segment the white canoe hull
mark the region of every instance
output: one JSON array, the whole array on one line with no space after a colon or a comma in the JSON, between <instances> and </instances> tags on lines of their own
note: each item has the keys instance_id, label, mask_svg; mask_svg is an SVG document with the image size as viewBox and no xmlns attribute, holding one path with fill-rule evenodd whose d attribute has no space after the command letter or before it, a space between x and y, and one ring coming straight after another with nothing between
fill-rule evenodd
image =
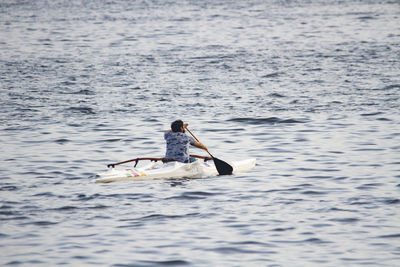
<instances>
[{"instance_id":1,"label":"white canoe hull","mask_svg":"<svg viewBox=\"0 0 400 267\"><path fill-rule=\"evenodd\" d=\"M130 181L139 181L159 179L195 178L214 176L218 175L215 165L212 161L205 162L198 160L192 163L169 162L164 164L159 162L152 163L141 168L121 169L117 169L113 168L106 172L97 174L95 182L98 183L106 183L129 180ZM233 167L233 174L249 171L255 167L256 159L247 159L245 160L228 163Z\"/></svg>"}]
</instances>

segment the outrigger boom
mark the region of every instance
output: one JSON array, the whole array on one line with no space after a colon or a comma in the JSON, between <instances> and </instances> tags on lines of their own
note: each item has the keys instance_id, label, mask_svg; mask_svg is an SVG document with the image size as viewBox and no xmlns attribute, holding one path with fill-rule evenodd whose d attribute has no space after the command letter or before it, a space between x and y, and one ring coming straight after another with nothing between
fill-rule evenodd
<instances>
[{"instance_id":1,"label":"outrigger boom","mask_svg":"<svg viewBox=\"0 0 400 267\"><path fill-rule=\"evenodd\" d=\"M108 164L107 167L110 168L114 168L115 166L131 162L135 162L134 168L135 167L136 167L139 161L145 160L149 160L154 162L161 161L164 163L175 161L174 159L163 158L147 157L140 157L138 158L132 159L116 163ZM190 157L195 158L203 159L205 161L212 160L212 158L210 157L201 156L197 155L190 155Z\"/></svg>"}]
</instances>

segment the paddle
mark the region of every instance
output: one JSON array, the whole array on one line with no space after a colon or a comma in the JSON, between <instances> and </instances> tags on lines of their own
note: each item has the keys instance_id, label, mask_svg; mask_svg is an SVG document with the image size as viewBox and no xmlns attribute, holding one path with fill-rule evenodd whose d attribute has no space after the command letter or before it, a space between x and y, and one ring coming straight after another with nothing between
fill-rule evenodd
<instances>
[{"instance_id":1,"label":"paddle","mask_svg":"<svg viewBox=\"0 0 400 267\"><path fill-rule=\"evenodd\" d=\"M208 150L206 150L213 160L219 175L228 175L232 174L233 170L232 166L227 163L226 162L214 157ZM197 142L200 142L194 134L186 127L186 130L195 138Z\"/></svg>"}]
</instances>

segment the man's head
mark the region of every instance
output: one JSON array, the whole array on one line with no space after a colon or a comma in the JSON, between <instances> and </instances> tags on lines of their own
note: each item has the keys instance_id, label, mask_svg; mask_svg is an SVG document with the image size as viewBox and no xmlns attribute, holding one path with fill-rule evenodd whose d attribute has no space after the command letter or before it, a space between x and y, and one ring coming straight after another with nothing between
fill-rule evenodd
<instances>
[{"instance_id":1,"label":"man's head","mask_svg":"<svg viewBox=\"0 0 400 267\"><path fill-rule=\"evenodd\" d=\"M171 130L174 132L184 132L183 125L184 127L184 124L182 120L178 120L174 121L171 125Z\"/></svg>"}]
</instances>

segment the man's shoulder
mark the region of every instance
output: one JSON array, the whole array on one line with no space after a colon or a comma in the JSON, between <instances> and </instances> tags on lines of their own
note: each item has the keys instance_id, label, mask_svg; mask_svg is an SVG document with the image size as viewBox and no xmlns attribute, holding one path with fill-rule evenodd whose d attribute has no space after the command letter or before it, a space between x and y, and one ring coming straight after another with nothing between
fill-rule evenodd
<instances>
[{"instance_id":1,"label":"man's shoulder","mask_svg":"<svg viewBox=\"0 0 400 267\"><path fill-rule=\"evenodd\" d=\"M164 135L165 138L170 138L184 140L190 140L190 137L185 134L186 133L176 132L165 132Z\"/></svg>"},{"instance_id":2,"label":"man's shoulder","mask_svg":"<svg viewBox=\"0 0 400 267\"><path fill-rule=\"evenodd\" d=\"M184 134L179 132L175 132L167 131L164 133L164 136L179 138L179 137L184 136Z\"/></svg>"}]
</instances>

